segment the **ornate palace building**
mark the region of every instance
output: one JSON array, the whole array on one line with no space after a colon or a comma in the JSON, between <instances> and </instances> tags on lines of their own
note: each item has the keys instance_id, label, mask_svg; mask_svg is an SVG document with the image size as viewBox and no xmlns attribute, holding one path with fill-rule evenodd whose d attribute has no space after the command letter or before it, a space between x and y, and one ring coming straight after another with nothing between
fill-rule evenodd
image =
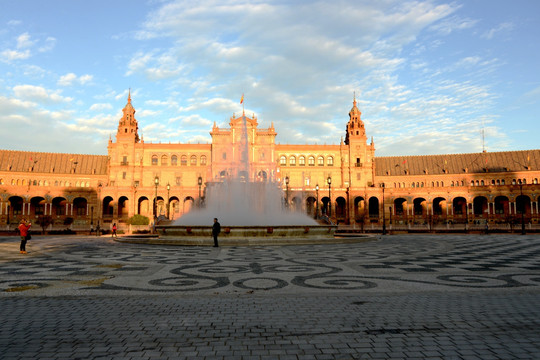
<instances>
[{"instance_id":1,"label":"ornate palace building","mask_svg":"<svg viewBox=\"0 0 540 360\"><path fill-rule=\"evenodd\" d=\"M203 202L207 184L232 177L250 181L273 182L283 187L284 201L291 207L315 217L329 215L334 222L362 227L397 229L415 226L457 226L480 224L508 224L524 222L529 227L539 224L540 179L540 150L416 156L376 157L373 138L368 142L363 121L355 99L346 124L346 135L339 145L277 145L275 127L259 128L256 116L231 116L228 128L218 128L215 123L211 131L212 144L146 143L139 136L135 112L130 95L119 122L115 141L109 139L108 156L0 150L0 228L13 229L23 216L34 221L48 215L54 223L48 228L63 229L68 223L75 230L88 230L100 224L105 229L114 221L122 227L131 216L139 213L153 219L155 202L157 215L175 219Z\"/></svg>"}]
</instances>

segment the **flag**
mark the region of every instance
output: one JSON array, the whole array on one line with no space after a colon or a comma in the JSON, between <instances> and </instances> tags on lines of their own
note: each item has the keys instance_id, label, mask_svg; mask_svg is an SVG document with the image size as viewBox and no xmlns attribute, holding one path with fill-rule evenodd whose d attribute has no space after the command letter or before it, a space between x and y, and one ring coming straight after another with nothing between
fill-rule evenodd
<instances>
[{"instance_id":1,"label":"flag","mask_svg":"<svg viewBox=\"0 0 540 360\"><path fill-rule=\"evenodd\" d=\"M240 104L243 104L244 99L244 95L243 93L240 100Z\"/></svg>"}]
</instances>

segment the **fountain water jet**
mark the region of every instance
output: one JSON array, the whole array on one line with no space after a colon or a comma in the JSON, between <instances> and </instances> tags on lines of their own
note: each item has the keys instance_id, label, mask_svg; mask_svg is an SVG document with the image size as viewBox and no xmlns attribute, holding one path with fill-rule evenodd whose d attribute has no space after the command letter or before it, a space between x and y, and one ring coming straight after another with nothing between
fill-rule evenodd
<instances>
[{"instance_id":1,"label":"fountain water jet","mask_svg":"<svg viewBox=\"0 0 540 360\"><path fill-rule=\"evenodd\" d=\"M195 243L202 244L210 241L213 218L218 218L222 227L222 232L220 236L220 243L229 238L235 238L238 244L238 238L248 239L255 238L280 238L297 237L332 236L336 226L321 225L305 214L291 210L283 201L283 191L280 187L278 182L270 181L250 181L249 144L245 113L242 117L242 124L239 141L233 144L232 154L237 154L237 159L231 159L226 168L232 170L219 181L207 182L204 206L193 209L175 221L171 224L155 226L161 237L207 237L206 241ZM237 176L232 176L233 171Z\"/></svg>"}]
</instances>

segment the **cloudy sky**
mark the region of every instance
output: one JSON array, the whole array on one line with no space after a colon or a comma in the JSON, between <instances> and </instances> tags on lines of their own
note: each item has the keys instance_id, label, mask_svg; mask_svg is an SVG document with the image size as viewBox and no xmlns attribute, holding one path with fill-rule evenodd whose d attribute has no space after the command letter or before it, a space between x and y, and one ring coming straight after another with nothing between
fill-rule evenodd
<instances>
[{"instance_id":1,"label":"cloudy sky","mask_svg":"<svg viewBox=\"0 0 540 360\"><path fill-rule=\"evenodd\" d=\"M540 0L462 0L452 1L356 0L294 1L197 0L187 1L134 0L65 1L61 0L0 0L0 149L105 154L108 138L113 137L130 89L141 134L146 142L209 142L212 123L225 128L231 115L241 113L240 97L244 94L246 114L255 114L262 129L274 124L281 144L340 144L355 93L368 136L373 136L378 156L481 152L484 138L487 151L538 149L540 124Z\"/></svg>"}]
</instances>

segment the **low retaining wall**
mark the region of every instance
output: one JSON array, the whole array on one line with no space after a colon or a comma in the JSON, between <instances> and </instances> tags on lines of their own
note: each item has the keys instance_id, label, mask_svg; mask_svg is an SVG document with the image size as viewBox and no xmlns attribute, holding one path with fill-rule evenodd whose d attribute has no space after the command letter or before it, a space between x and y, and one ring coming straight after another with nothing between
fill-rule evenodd
<instances>
[{"instance_id":1,"label":"low retaining wall","mask_svg":"<svg viewBox=\"0 0 540 360\"><path fill-rule=\"evenodd\" d=\"M314 237L319 236L324 237L333 236L337 227L328 225L314 225L312 226L225 226L221 228L220 239L231 238L256 238L260 237L273 238L308 237ZM166 237L212 237L212 226L185 226L175 225L159 226L155 227L161 238Z\"/></svg>"}]
</instances>

